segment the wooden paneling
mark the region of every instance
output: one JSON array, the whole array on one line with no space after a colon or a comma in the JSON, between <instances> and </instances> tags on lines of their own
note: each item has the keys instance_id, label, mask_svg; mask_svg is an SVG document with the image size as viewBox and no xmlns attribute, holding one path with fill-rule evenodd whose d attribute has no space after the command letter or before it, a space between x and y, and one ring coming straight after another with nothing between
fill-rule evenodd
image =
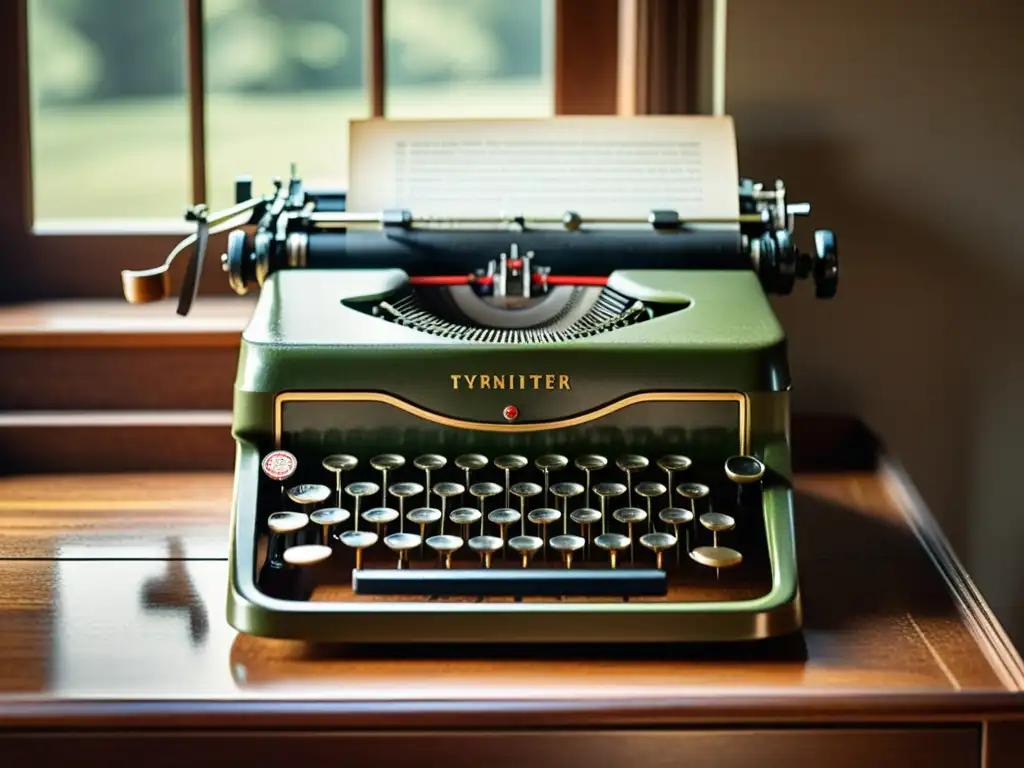
<instances>
[{"instance_id":1,"label":"wooden paneling","mask_svg":"<svg viewBox=\"0 0 1024 768\"><path fill-rule=\"evenodd\" d=\"M558 0L556 5L555 56L556 77L555 92L555 113L562 115L582 115L615 114L617 109L619 26L618 0Z\"/></svg>"}]
</instances>

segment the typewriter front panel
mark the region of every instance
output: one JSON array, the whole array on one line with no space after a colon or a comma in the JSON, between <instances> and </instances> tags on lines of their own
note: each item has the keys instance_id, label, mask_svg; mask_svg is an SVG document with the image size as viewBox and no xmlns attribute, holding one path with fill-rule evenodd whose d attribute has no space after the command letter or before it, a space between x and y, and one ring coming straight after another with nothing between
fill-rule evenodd
<instances>
[{"instance_id":1,"label":"typewriter front panel","mask_svg":"<svg viewBox=\"0 0 1024 768\"><path fill-rule=\"evenodd\" d=\"M262 634L357 641L579 641L752 639L793 631L799 623L785 445L786 393L658 391L629 394L561 420L519 422L515 412L485 424L436 413L393 395L374 392L286 392L274 398L274 444L257 446L240 440L231 615L237 628ZM281 484L260 471L260 460L273 450L285 450L297 457L297 472ZM726 458L753 455L765 461L758 479L726 475ZM271 515L285 511L311 516L309 523L293 534L276 534L267 527ZM325 559L315 563L288 562L286 552L319 548ZM319 496L305 504L294 488L319 485ZM343 509L333 520L316 510ZM328 457L349 456L345 465Z\"/></svg>"}]
</instances>

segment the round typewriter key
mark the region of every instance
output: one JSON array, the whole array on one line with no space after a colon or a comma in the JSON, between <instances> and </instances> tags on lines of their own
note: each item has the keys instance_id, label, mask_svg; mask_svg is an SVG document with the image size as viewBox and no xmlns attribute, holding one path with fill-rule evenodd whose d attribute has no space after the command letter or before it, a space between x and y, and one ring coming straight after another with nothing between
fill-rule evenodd
<instances>
[{"instance_id":1,"label":"round typewriter key","mask_svg":"<svg viewBox=\"0 0 1024 768\"><path fill-rule=\"evenodd\" d=\"M404 563L408 561L408 551L421 545L422 541L422 537L415 534L401 532L388 535L384 540L385 547L398 554L398 561L397 568L402 569Z\"/></svg>"},{"instance_id":2,"label":"round typewriter key","mask_svg":"<svg viewBox=\"0 0 1024 768\"><path fill-rule=\"evenodd\" d=\"M521 519L521 513L511 508L506 507L493 510L487 515L487 519L492 523L498 526L500 538L505 541L507 537L507 530L508 526L517 522ZM503 545L502 550L504 559L505 554Z\"/></svg>"},{"instance_id":3,"label":"round typewriter key","mask_svg":"<svg viewBox=\"0 0 1024 768\"><path fill-rule=\"evenodd\" d=\"M483 519L483 515L481 511L472 507L461 507L452 511L449 515L449 519L452 523L463 526L463 538L469 538L469 525Z\"/></svg>"},{"instance_id":4,"label":"round typewriter key","mask_svg":"<svg viewBox=\"0 0 1024 768\"><path fill-rule=\"evenodd\" d=\"M262 462L262 470L269 479L282 482L292 476L296 470L297 466L297 461L295 456L288 451L280 450L276 450L265 456Z\"/></svg>"},{"instance_id":5,"label":"round typewriter key","mask_svg":"<svg viewBox=\"0 0 1024 768\"><path fill-rule=\"evenodd\" d=\"M594 486L594 493L600 498L600 509L602 534L606 533L607 523L607 508L606 510L607 499L619 496L626 492L626 486L620 483L608 482L603 483L599 483Z\"/></svg>"},{"instance_id":6,"label":"round typewriter key","mask_svg":"<svg viewBox=\"0 0 1024 768\"><path fill-rule=\"evenodd\" d=\"M692 511L687 509L672 507L667 507L659 512L658 516L660 520L672 526L674 535L678 538L678 529L680 525L686 525L694 520L694 515ZM689 552L690 540L690 533L689 528L685 528L686 542L686 548ZM677 549L677 563L681 563L680 550Z\"/></svg>"},{"instance_id":7,"label":"round typewriter key","mask_svg":"<svg viewBox=\"0 0 1024 768\"><path fill-rule=\"evenodd\" d=\"M496 495L502 491L502 487L496 483L488 482L483 482L472 485L469 490L470 494L479 500L481 516L480 517L480 534L482 537L485 533L486 507L486 500ZM468 537L468 530L466 534Z\"/></svg>"},{"instance_id":8,"label":"round typewriter key","mask_svg":"<svg viewBox=\"0 0 1024 768\"><path fill-rule=\"evenodd\" d=\"M384 532L386 535L386 528L387 524L399 518L399 512L393 508L385 507L376 507L368 510L362 514L362 518L366 521L377 526L377 534L381 535L381 526L384 526Z\"/></svg>"},{"instance_id":9,"label":"round typewriter key","mask_svg":"<svg viewBox=\"0 0 1024 768\"><path fill-rule=\"evenodd\" d=\"M527 569L529 562L529 556L537 551L544 545L544 541L538 537L525 535L512 537L509 541L508 546L522 556L522 567Z\"/></svg>"},{"instance_id":10,"label":"round typewriter key","mask_svg":"<svg viewBox=\"0 0 1024 768\"><path fill-rule=\"evenodd\" d=\"M283 557L285 562L290 565L297 566L311 566L322 562L328 559L332 553L330 547L322 545L301 545L288 548L284 553Z\"/></svg>"},{"instance_id":11,"label":"round typewriter key","mask_svg":"<svg viewBox=\"0 0 1024 768\"><path fill-rule=\"evenodd\" d=\"M442 515L441 510L429 507L422 507L413 510L408 513L407 518L410 522L419 525L421 540L425 537L426 526L434 523L441 519ZM421 544L421 556L423 552L422 542Z\"/></svg>"},{"instance_id":12,"label":"round typewriter key","mask_svg":"<svg viewBox=\"0 0 1024 768\"><path fill-rule=\"evenodd\" d=\"M695 535L697 531L696 525L697 515L696 501L709 495L711 489L706 485L694 482L688 482L678 485L676 488L677 493L684 498L689 500L690 510L693 516L694 531Z\"/></svg>"},{"instance_id":13,"label":"round typewriter key","mask_svg":"<svg viewBox=\"0 0 1024 768\"><path fill-rule=\"evenodd\" d=\"M480 470L488 464L488 458L480 454L465 454L457 457L454 462L457 467L465 472L465 484L466 488L471 487L471 472Z\"/></svg>"},{"instance_id":14,"label":"round typewriter key","mask_svg":"<svg viewBox=\"0 0 1024 768\"><path fill-rule=\"evenodd\" d=\"M586 492L585 504L589 507L591 500L590 496L591 490L591 473L602 469L607 466L608 461L606 457L594 454L586 454L578 457L575 461L575 466L580 470L584 471L586 480L585 485L585 494Z\"/></svg>"},{"instance_id":15,"label":"round typewriter key","mask_svg":"<svg viewBox=\"0 0 1024 768\"><path fill-rule=\"evenodd\" d=\"M362 558L363 550L372 546L378 541L378 535L372 532L354 530L350 530L340 533L339 539L343 544L355 550L356 552L355 568L358 570L362 567Z\"/></svg>"},{"instance_id":16,"label":"round typewriter key","mask_svg":"<svg viewBox=\"0 0 1024 768\"><path fill-rule=\"evenodd\" d=\"M594 540L596 546L609 552L610 560L610 567L614 569L617 564L617 552L630 547L631 541L626 536L616 533L603 533Z\"/></svg>"},{"instance_id":17,"label":"round typewriter key","mask_svg":"<svg viewBox=\"0 0 1024 768\"><path fill-rule=\"evenodd\" d=\"M601 520L602 516L601 512L595 509L587 507L582 507L575 510L571 513L570 517L572 521L580 525L580 530L581 536L588 542L587 551L585 554L589 554L589 545L590 537L588 529L590 525Z\"/></svg>"},{"instance_id":18,"label":"round typewriter key","mask_svg":"<svg viewBox=\"0 0 1024 768\"><path fill-rule=\"evenodd\" d=\"M287 534L297 532L306 526L309 521L309 517L305 514L297 512L285 511L273 512L268 518L268 528L272 533L281 534Z\"/></svg>"},{"instance_id":19,"label":"round typewriter key","mask_svg":"<svg viewBox=\"0 0 1024 768\"><path fill-rule=\"evenodd\" d=\"M568 509L568 500L583 493L584 487L578 483L572 482L561 482L554 485L551 489L552 494L557 498L562 499L562 508L563 536L568 534L567 526L569 518Z\"/></svg>"},{"instance_id":20,"label":"round typewriter key","mask_svg":"<svg viewBox=\"0 0 1024 768\"><path fill-rule=\"evenodd\" d=\"M521 529L521 535L526 535L525 531L526 515L526 499L536 496L542 492L542 488L538 484L530 482L515 483L511 488L511 492L520 499Z\"/></svg>"},{"instance_id":21,"label":"round typewriter key","mask_svg":"<svg viewBox=\"0 0 1024 768\"><path fill-rule=\"evenodd\" d=\"M429 507L430 502L431 488L431 472L440 470L446 466L447 460L444 456L437 454L425 454L414 459L413 464L416 468L421 470L425 473L426 503Z\"/></svg>"},{"instance_id":22,"label":"round typewriter key","mask_svg":"<svg viewBox=\"0 0 1024 768\"><path fill-rule=\"evenodd\" d=\"M375 494L379 491L379 486L372 482L361 481L348 484L344 490L355 499L353 519L354 523L353 531L358 532L360 516L360 506L362 498L368 496Z\"/></svg>"},{"instance_id":23,"label":"round typewriter key","mask_svg":"<svg viewBox=\"0 0 1024 768\"><path fill-rule=\"evenodd\" d=\"M481 535L471 538L467 543L470 549L481 554L484 567L490 569L492 562L493 553L501 549L504 543L502 538L486 535Z\"/></svg>"},{"instance_id":24,"label":"round typewriter key","mask_svg":"<svg viewBox=\"0 0 1024 768\"><path fill-rule=\"evenodd\" d=\"M647 513L642 509L634 507L624 507L616 510L613 514L613 518L619 522L627 525L631 563L635 561L635 555L633 543L633 524L642 522L648 518Z\"/></svg>"},{"instance_id":25,"label":"round typewriter key","mask_svg":"<svg viewBox=\"0 0 1024 768\"><path fill-rule=\"evenodd\" d=\"M327 486L316 484L301 484L288 489L287 494L288 498L297 504L304 505L314 505L324 501L330 496L331 491Z\"/></svg>"},{"instance_id":26,"label":"round typewriter key","mask_svg":"<svg viewBox=\"0 0 1024 768\"><path fill-rule=\"evenodd\" d=\"M348 520L351 513L347 510L339 507L333 508L322 508L315 511L310 515L310 521L314 523L322 526L323 538L322 540L324 545L329 545L330 535L330 529L334 526L342 523Z\"/></svg>"},{"instance_id":27,"label":"round typewriter key","mask_svg":"<svg viewBox=\"0 0 1024 768\"><path fill-rule=\"evenodd\" d=\"M494 466L503 471L505 476L505 507L509 507L510 503L510 472L519 470L525 467L528 463L528 459L522 455L501 455L493 460Z\"/></svg>"},{"instance_id":28,"label":"round typewriter key","mask_svg":"<svg viewBox=\"0 0 1024 768\"><path fill-rule=\"evenodd\" d=\"M441 498L441 514L439 535L444 535L444 524L447 511L447 505L448 499L463 493L465 489L463 485L457 483L447 482L439 482L433 486L433 492Z\"/></svg>"},{"instance_id":29,"label":"round typewriter key","mask_svg":"<svg viewBox=\"0 0 1024 768\"><path fill-rule=\"evenodd\" d=\"M673 483L673 476L675 472L687 471L692 465L692 460L688 457L681 455L667 455L660 458L657 463L660 468L666 472L669 497L668 502L669 506L673 506L674 502L672 497Z\"/></svg>"},{"instance_id":30,"label":"round typewriter key","mask_svg":"<svg viewBox=\"0 0 1024 768\"><path fill-rule=\"evenodd\" d=\"M702 546L695 549L690 553L690 557L695 561L702 565L713 567L717 569L734 566L742 562L742 554L734 549L727 547L711 546L713 547Z\"/></svg>"},{"instance_id":31,"label":"round typewriter key","mask_svg":"<svg viewBox=\"0 0 1024 768\"><path fill-rule=\"evenodd\" d=\"M646 503L648 524L648 533L654 533L653 521L652 500L663 494L667 491L666 485L656 482L645 481L637 484L636 490L639 495L646 499Z\"/></svg>"},{"instance_id":32,"label":"round typewriter key","mask_svg":"<svg viewBox=\"0 0 1024 768\"><path fill-rule=\"evenodd\" d=\"M663 567L663 552L673 546L677 543L677 537L668 533L654 532L641 536L640 541L643 546L655 552L656 556L656 567L660 569Z\"/></svg>"},{"instance_id":33,"label":"round typewriter key","mask_svg":"<svg viewBox=\"0 0 1024 768\"><path fill-rule=\"evenodd\" d=\"M735 527L735 520L730 516L725 514L713 512L709 512L700 516L700 521L701 525L712 532L713 536L713 546L718 548L718 533L730 530Z\"/></svg>"},{"instance_id":34,"label":"round typewriter key","mask_svg":"<svg viewBox=\"0 0 1024 768\"><path fill-rule=\"evenodd\" d=\"M569 534L562 534L551 539L549 543L552 549L562 554L563 563L567 569L571 569L573 554L585 547L586 541L581 537Z\"/></svg>"},{"instance_id":35,"label":"round typewriter key","mask_svg":"<svg viewBox=\"0 0 1024 768\"><path fill-rule=\"evenodd\" d=\"M649 466L649 460L645 457L639 455L631 454L620 457L616 460L616 466L626 474L627 486L627 502L628 506L632 506L632 476L634 472L641 471Z\"/></svg>"},{"instance_id":36,"label":"round typewriter key","mask_svg":"<svg viewBox=\"0 0 1024 768\"><path fill-rule=\"evenodd\" d=\"M358 459L352 455L344 454L333 454L324 458L322 462L323 468L331 472L335 475L335 488L337 496L337 506L342 506L342 473L354 470L358 464Z\"/></svg>"},{"instance_id":37,"label":"round typewriter key","mask_svg":"<svg viewBox=\"0 0 1024 768\"><path fill-rule=\"evenodd\" d=\"M556 509L543 507L532 510L528 514L528 520L538 526L538 532L542 533L542 540L547 540L547 526L559 520L562 514ZM544 555L545 561L547 548L545 544L544 549Z\"/></svg>"},{"instance_id":38,"label":"round typewriter key","mask_svg":"<svg viewBox=\"0 0 1024 768\"><path fill-rule=\"evenodd\" d=\"M554 454L548 454L538 457L534 462L537 469L543 473L544 477L544 503L546 506L549 502L549 478L550 472L560 470L567 466L568 460L565 456Z\"/></svg>"},{"instance_id":39,"label":"round typewriter key","mask_svg":"<svg viewBox=\"0 0 1024 768\"><path fill-rule=\"evenodd\" d=\"M399 511L400 533L404 531L405 510L404 508L406 499L417 495L423 491L424 487L418 483L412 482L403 482L394 484L389 488L389 492L399 500Z\"/></svg>"},{"instance_id":40,"label":"round typewriter key","mask_svg":"<svg viewBox=\"0 0 1024 768\"><path fill-rule=\"evenodd\" d=\"M743 487L750 484L759 483L765 474L765 465L759 460L752 456L739 455L731 457L725 461L725 473L729 480L737 484L737 491L736 504L741 507L743 501Z\"/></svg>"},{"instance_id":41,"label":"round typewriter key","mask_svg":"<svg viewBox=\"0 0 1024 768\"><path fill-rule=\"evenodd\" d=\"M404 466L406 461L404 457L398 454L392 453L387 453L374 456L369 462L372 468L382 473L381 486L381 505L386 506L387 501L388 473L396 471Z\"/></svg>"},{"instance_id":42,"label":"round typewriter key","mask_svg":"<svg viewBox=\"0 0 1024 768\"><path fill-rule=\"evenodd\" d=\"M450 568L452 555L463 546L463 539L456 536L442 534L430 537L425 544L438 552L443 558L445 568Z\"/></svg>"}]
</instances>

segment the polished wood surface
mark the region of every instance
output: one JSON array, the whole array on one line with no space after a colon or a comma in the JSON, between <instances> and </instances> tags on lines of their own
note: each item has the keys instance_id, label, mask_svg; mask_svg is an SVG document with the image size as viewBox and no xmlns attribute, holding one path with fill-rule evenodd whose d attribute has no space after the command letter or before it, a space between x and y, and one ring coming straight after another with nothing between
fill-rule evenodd
<instances>
[{"instance_id":1,"label":"polished wood surface","mask_svg":"<svg viewBox=\"0 0 1024 768\"><path fill-rule=\"evenodd\" d=\"M1016 717L1024 713L1024 672L1016 652L991 638L1001 630L957 588L952 590L917 537L930 535L893 471L804 474L797 481L798 536L806 630L798 637L757 646L661 648L601 647L592 649L536 647L342 648L238 635L224 621L227 533L232 478L225 474L39 476L0 478L0 723L117 723L172 719L183 724L323 723L460 726L470 714L475 727L687 723L827 719L863 721Z\"/></svg>"}]
</instances>

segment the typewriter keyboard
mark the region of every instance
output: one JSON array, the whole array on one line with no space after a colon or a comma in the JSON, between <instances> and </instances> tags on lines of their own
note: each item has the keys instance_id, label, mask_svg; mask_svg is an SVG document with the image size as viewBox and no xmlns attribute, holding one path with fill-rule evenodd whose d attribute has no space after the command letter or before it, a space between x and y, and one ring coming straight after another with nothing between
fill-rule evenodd
<instances>
[{"instance_id":1,"label":"typewriter keyboard","mask_svg":"<svg viewBox=\"0 0 1024 768\"><path fill-rule=\"evenodd\" d=\"M297 458L286 451L274 451L263 458L265 492L261 493L259 552L261 588L294 597L312 600L692 600L751 599L767 593L771 584L762 508L763 463L751 456L734 456L716 467L696 465L685 455L596 455L485 456L474 452L453 457L431 454L408 457L390 452L362 459L344 453L325 456L299 476Z\"/></svg>"}]
</instances>

